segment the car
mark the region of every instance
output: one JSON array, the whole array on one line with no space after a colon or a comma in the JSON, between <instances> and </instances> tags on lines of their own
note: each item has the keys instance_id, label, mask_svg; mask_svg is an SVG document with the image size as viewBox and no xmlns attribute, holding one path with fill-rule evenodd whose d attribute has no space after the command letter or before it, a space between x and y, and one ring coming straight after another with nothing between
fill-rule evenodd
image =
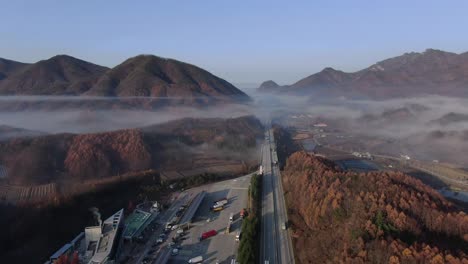
<instances>
[{"instance_id":1,"label":"car","mask_svg":"<svg viewBox=\"0 0 468 264\"><path fill-rule=\"evenodd\" d=\"M282 230L286 230L287 227L285 222L284 221L281 225Z\"/></svg>"},{"instance_id":2,"label":"car","mask_svg":"<svg viewBox=\"0 0 468 264\"><path fill-rule=\"evenodd\" d=\"M170 242L168 246L172 248L173 247L177 244L174 242Z\"/></svg>"},{"instance_id":3,"label":"car","mask_svg":"<svg viewBox=\"0 0 468 264\"><path fill-rule=\"evenodd\" d=\"M175 248L173 250L172 248L171 255L173 256L178 255L179 251L179 249Z\"/></svg>"},{"instance_id":4,"label":"car","mask_svg":"<svg viewBox=\"0 0 468 264\"><path fill-rule=\"evenodd\" d=\"M171 230L175 230L178 229L178 225L173 225L171 229Z\"/></svg>"},{"instance_id":5,"label":"car","mask_svg":"<svg viewBox=\"0 0 468 264\"><path fill-rule=\"evenodd\" d=\"M184 232L184 230L180 229L179 229L175 232L178 234L183 234Z\"/></svg>"},{"instance_id":6,"label":"car","mask_svg":"<svg viewBox=\"0 0 468 264\"><path fill-rule=\"evenodd\" d=\"M158 244L160 244L164 242L165 241L161 238L158 238L156 242Z\"/></svg>"},{"instance_id":7,"label":"car","mask_svg":"<svg viewBox=\"0 0 468 264\"><path fill-rule=\"evenodd\" d=\"M161 234L160 233L159 238L165 239L166 238L166 234Z\"/></svg>"}]
</instances>

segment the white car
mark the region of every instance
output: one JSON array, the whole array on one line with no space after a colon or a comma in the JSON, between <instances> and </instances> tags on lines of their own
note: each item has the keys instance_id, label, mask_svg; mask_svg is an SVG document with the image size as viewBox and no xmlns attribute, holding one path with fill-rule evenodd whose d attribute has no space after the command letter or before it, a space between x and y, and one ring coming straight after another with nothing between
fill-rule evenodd
<instances>
[{"instance_id":1,"label":"white car","mask_svg":"<svg viewBox=\"0 0 468 264\"><path fill-rule=\"evenodd\" d=\"M171 251L171 255L175 256L176 255L180 252L179 251L177 248L175 248Z\"/></svg>"},{"instance_id":2,"label":"white car","mask_svg":"<svg viewBox=\"0 0 468 264\"><path fill-rule=\"evenodd\" d=\"M179 229L175 232L178 234L182 234L185 232L181 229Z\"/></svg>"}]
</instances>

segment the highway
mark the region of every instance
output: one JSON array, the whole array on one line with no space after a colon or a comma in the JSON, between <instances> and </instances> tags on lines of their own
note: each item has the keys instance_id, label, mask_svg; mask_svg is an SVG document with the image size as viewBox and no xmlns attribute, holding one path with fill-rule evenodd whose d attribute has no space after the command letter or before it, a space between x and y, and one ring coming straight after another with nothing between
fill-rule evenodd
<instances>
[{"instance_id":1,"label":"highway","mask_svg":"<svg viewBox=\"0 0 468 264\"><path fill-rule=\"evenodd\" d=\"M262 147L262 164L263 168L262 195L261 247L260 258L260 263L264 264L285 263L294 263L294 254L291 239L287 229L283 229L288 221L286 206L279 168L276 164L278 160L276 153L276 149L272 129L269 128L265 133L265 143Z\"/></svg>"}]
</instances>

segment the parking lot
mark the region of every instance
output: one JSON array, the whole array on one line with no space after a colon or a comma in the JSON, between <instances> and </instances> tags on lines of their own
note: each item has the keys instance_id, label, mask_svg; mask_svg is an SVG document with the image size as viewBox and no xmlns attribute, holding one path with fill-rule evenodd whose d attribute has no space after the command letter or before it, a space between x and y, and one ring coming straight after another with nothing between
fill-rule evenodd
<instances>
[{"instance_id":1,"label":"parking lot","mask_svg":"<svg viewBox=\"0 0 468 264\"><path fill-rule=\"evenodd\" d=\"M186 263L190 259L197 256L202 256L204 260L203 263L231 263L231 260L235 258L237 251L238 243L235 238L237 233L240 229L241 221L239 214L242 208L247 206L248 187L250 182L250 176L244 176L239 178L199 187L185 191L188 195L192 196L202 191L207 191L206 196L198 209L190 226L180 243L180 249L177 255L171 257L169 263ZM221 212L213 212L210 208L213 204L213 202L223 198L228 198L228 203ZM211 230L216 230L219 234L199 242L201 234ZM226 234L226 230L229 223L229 219L231 212L234 216L230 232Z\"/></svg>"},{"instance_id":2,"label":"parking lot","mask_svg":"<svg viewBox=\"0 0 468 264\"><path fill-rule=\"evenodd\" d=\"M247 175L238 178L201 186L173 194L173 200L168 210L163 211L143 234L142 243L135 244L126 250L128 255L132 256L126 263L144 264L155 263L179 263L187 263L189 259L199 256L203 256L203 263L229 263L236 258L238 243L236 239L236 235L240 229L242 221L240 217L240 211L247 207L248 191L251 175ZM180 222L170 228L166 229L166 224L175 218L183 220L189 212L195 212L192 222L186 226L181 226ZM214 212L211 208L214 202L227 197L228 203L224 205L222 211ZM191 201L195 201L203 191L204 197L197 210L193 210ZM217 234L202 241L198 240L203 233L211 230L216 230ZM229 233L225 232L231 220L229 219L232 213L233 219Z\"/></svg>"}]
</instances>

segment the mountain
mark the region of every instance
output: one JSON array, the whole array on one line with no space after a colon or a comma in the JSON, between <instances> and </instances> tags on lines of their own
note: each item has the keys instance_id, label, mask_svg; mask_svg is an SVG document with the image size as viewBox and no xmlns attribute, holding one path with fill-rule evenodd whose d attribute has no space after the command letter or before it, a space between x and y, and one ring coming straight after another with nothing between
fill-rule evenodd
<instances>
[{"instance_id":1,"label":"mountain","mask_svg":"<svg viewBox=\"0 0 468 264\"><path fill-rule=\"evenodd\" d=\"M155 97L172 98L186 102L204 103L214 101L224 101L233 102L250 100L247 95L228 82L196 66L175 60L163 58L151 55L141 55L128 59L119 65L111 69L97 65L65 55L61 55L31 64L24 64L3 59L0 60L0 94L7 95L77 95L123 97Z\"/></svg>"},{"instance_id":2,"label":"mountain","mask_svg":"<svg viewBox=\"0 0 468 264\"><path fill-rule=\"evenodd\" d=\"M135 172L151 169L160 169L171 163L177 164L177 171L191 166L197 156L196 149L200 148L203 159L208 160L209 155L213 155L217 160L230 159L237 155L237 160L248 162L251 157L257 157L250 152L249 147L255 150L256 140L261 137L263 132L261 123L251 115L238 118L226 119L213 118L203 119L183 119L137 129L127 129L100 133L78 134L58 134L48 135L31 138L16 138L0 142L0 164L9 171L8 181L13 184L26 185L42 184L59 181L80 181L90 179L97 179L120 174ZM198 159L196 166L202 167Z\"/></svg>"},{"instance_id":3,"label":"mountain","mask_svg":"<svg viewBox=\"0 0 468 264\"><path fill-rule=\"evenodd\" d=\"M0 81L6 78L11 74L19 70L28 65L28 64L23 63L5 59L1 58L0 59Z\"/></svg>"},{"instance_id":4,"label":"mountain","mask_svg":"<svg viewBox=\"0 0 468 264\"><path fill-rule=\"evenodd\" d=\"M85 95L114 96L140 96L163 97L183 97L187 98L210 97L231 97L243 100L249 98L245 94L226 81L217 77L206 71L193 65L182 62L176 60L163 58L151 55L141 55L129 59L105 73L92 88Z\"/></svg>"},{"instance_id":5,"label":"mountain","mask_svg":"<svg viewBox=\"0 0 468 264\"><path fill-rule=\"evenodd\" d=\"M271 90L280 88L280 86L275 82L271 80L270 80L263 82L258 88L258 90L263 91L269 91Z\"/></svg>"},{"instance_id":6,"label":"mountain","mask_svg":"<svg viewBox=\"0 0 468 264\"><path fill-rule=\"evenodd\" d=\"M0 82L0 94L15 95L78 95L90 89L101 75L108 69L67 55L58 55L46 60L43 60L33 64L26 65L19 67Z\"/></svg>"},{"instance_id":7,"label":"mountain","mask_svg":"<svg viewBox=\"0 0 468 264\"><path fill-rule=\"evenodd\" d=\"M342 96L350 97L382 99L431 94L468 97L468 53L457 54L433 49L429 49L421 53L414 52L381 61L362 70L351 73L347 73L330 68L326 68L320 72L309 76L281 89L281 92L301 95L308 94L337 97Z\"/></svg>"},{"instance_id":8,"label":"mountain","mask_svg":"<svg viewBox=\"0 0 468 264\"><path fill-rule=\"evenodd\" d=\"M292 237L298 263L462 263L468 258L468 217L462 210L441 196L438 192L416 179L399 172L379 172L359 173L339 170L331 161L302 152L296 152L289 157L283 174L284 188L287 201Z\"/></svg>"},{"instance_id":9,"label":"mountain","mask_svg":"<svg viewBox=\"0 0 468 264\"><path fill-rule=\"evenodd\" d=\"M352 79L352 75L329 67L316 74L312 75L300 80L289 87L295 89L299 90L312 89L327 89L335 87L348 82Z\"/></svg>"}]
</instances>

